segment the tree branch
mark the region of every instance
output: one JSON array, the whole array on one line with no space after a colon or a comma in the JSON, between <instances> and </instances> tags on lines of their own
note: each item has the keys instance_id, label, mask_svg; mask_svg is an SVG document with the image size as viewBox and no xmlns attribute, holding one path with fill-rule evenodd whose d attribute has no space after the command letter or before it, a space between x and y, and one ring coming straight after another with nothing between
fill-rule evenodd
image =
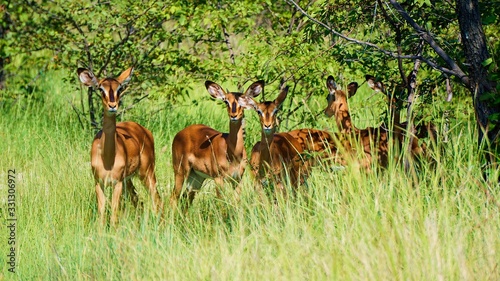
<instances>
[{"instance_id":1,"label":"tree branch","mask_svg":"<svg viewBox=\"0 0 500 281\"><path fill-rule=\"evenodd\" d=\"M232 64L235 65L235 55L232 46L231 46L229 33L228 33L226 28L225 25L222 25L222 29L225 41L224 39L224 41L227 46L228 49L230 53L230 59Z\"/></svg>"},{"instance_id":2,"label":"tree branch","mask_svg":"<svg viewBox=\"0 0 500 281\"><path fill-rule=\"evenodd\" d=\"M75 105L68 99L68 102L71 106L73 110L76 114L78 118L79 123L80 123L82 130L86 129L85 128L85 127L82 121L80 116L85 114L80 112L79 112Z\"/></svg>"},{"instance_id":3,"label":"tree branch","mask_svg":"<svg viewBox=\"0 0 500 281\"><path fill-rule=\"evenodd\" d=\"M68 11L64 5L58 6L63 10L63 14L54 14L49 10L44 8L35 2L30 0L29 4L26 0L25 3L32 7L33 11L37 11L43 14L47 14L51 17L58 20L62 22L70 23L78 32L81 36L84 44L84 50L87 56L88 62L86 66L89 70L93 71L93 62L92 57L89 46L90 46L87 40L84 32L80 26L73 17L70 16L72 13Z\"/></svg>"},{"instance_id":4,"label":"tree branch","mask_svg":"<svg viewBox=\"0 0 500 281\"><path fill-rule=\"evenodd\" d=\"M97 77L100 77L103 71L107 66L109 63L111 59L112 54L121 46L126 42L127 42L130 37L134 32L135 31L132 26L127 26L126 31L125 37L113 46L109 51L105 61L102 65L97 75Z\"/></svg>"},{"instance_id":5,"label":"tree branch","mask_svg":"<svg viewBox=\"0 0 500 281\"><path fill-rule=\"evenodd\" d=\"M311 20L313 22L323 27L328 30L335 35L347 41L355 43L361 45L363 45L371 47L385 54L397 57L397 53L389 51L382 49L378 46L372 43L362 41L346 36L331 28L327 25L317 20L311 16L298 5L295 1L291 0L286 0L289 4L293 5L298 10L305 16ZM406 58L408 57L404 57L402 58Z\"/></svg>"},{"instance_id":6,"label":"tree branch","mask_svg":"<svg viewBox=\"0 0 500 281\"><path fill-rule=\"evenodd\" d=\"M393 27L396 32L396 36L397 52L399 57L397 58L398 62L398 65L399 73L403 82L403 86L408 84L407 78L404 72L403 63L403 61L400 56L402 56L402 49L401 45L402 41L402 35L401 31L400 24L392 19L388 14L381 0L376 0L379 5L382 12L382 14L385 20Z\"/></svg>"},{"instance_id":7,"label":"tree branch","mask_svg":"<svg viewBox=\"0 0 500 281\"><path fill-rule=\"evenodd\" d=\"M305 11L293 0L285 0L294 7L314 23L323 27L335 35L349 42L352 42L356 44L371 47L377 51L396 59L421 60L433 68L441 72L458 77L464 84L468 85L469 81L468 77L453 60L439 46L428 33L422 34L422 28L417 25L413 20L414 24L420 28L417 31L419 36L425 36L424 40L428 43L439 56L444 59L451 69L439 65L428 58L422 56L408 55L401 55L396 52L383 49L375 44L355 39L344 35L312 17ZM407 13L402 9L397 11L405 14L411 19ZM391 4L393 1L397 4L394 0L391 0Z\"/></svg>"},{"instance_id":8,"label":"tree branch","mask_svg":"<svg viewBox=\"0 0 500 281\"><path fill-rule=\"evenodd\" d=\"M149 93L144 95L143 96L138 98L134 100L134 103L127 107L122 110L121 111L118 115L120 116L124 114L127 111L133 108L140 102L148 97L149 97Z\"/></svg>"},{"instance_id":9,"label":"tree branch","mask_svg":"<svg viewBox=\"0 0 500 281\"><path fill-rule=\"evenodd\" d=\"M429 33L423 28L417 24L401 6L399 3L394 0L389 0L391 4L400 14L407 23L415 30L419 37L423 39L426 43L430 45L433 50L446 62L451 69L452 73L460 79L465 85L469 86L469 78L462 70L454 60L443 50ZM426 63L428 62L424 60Z\"/></svg>"}]
</instances>

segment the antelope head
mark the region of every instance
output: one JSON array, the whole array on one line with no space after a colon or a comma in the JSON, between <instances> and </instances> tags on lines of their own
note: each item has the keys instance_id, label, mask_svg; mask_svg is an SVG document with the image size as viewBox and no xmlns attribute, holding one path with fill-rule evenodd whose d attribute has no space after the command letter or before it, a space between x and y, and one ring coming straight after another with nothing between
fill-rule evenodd
<instances>
[{"instance_id":1,"label":"antelope head","mask_svg":"<svg viewBox=\"0 0 500 281\"><path fill-rule=\"evenodd\" d=\"M265 84L263 80L260 80L251 84L244 94L240 93L236 93L228 92L224 91L221 86L211 81L206 81L205 84L207 90L212 97L218 99L222 100L226 105L231 124L232 123L235 123L243 119L244 115L244 110L245 108L240 105L240 100L245 99L249 96L253 97L257 96L261 93L263 89Z\"/></svg>"},{"instance_id":2,"label":"antelope head","mask_svg":"<svg viewBox=\"0 0 500 281\"><path fill-rule=\"evenodd\" d=\"M280 93L277 98L273 101L266 101L259 103L252 98L256 96L246 95L246 99L242 100L241 105L246 108L253 109L258 113L261 125L262 125L262 132L266 135L272 135L276 131L277 121L277 113L281 105L285 99L288 93L288 87L283 87Z\"/></svg>"},{"instance_id":3,"label":"antelope head","mask_svg":"<svg viewBox=\"0 0 500 281\"><path fill-rule=\"evenodd\" d=\"M336 114L336 112L344 111L348 111L347 99L355 95L358 88L358 82L351 82L347 87L348 92L348 96L338 87L333 77L334 76L329 76L326 83L329 93L327 99L328 104L324 111L324 112L329 118Z\"/></svg>"},{"instance_id":4,"label":"antelope head","mask_svg":"<svg viewBox=\"0 0 500 281\"><path fill-rule=\"evenodd\" d=\"M375 92L380 92L386 95L387 95L384 84L382 82L378 81L376 81L375 77L371 75L365 75L365 78L368 85L371 89L375 90Z\"/></svg>"},{"instance_id":5,"label":"antelope head","mask_svg":"<svg viewBox=\"0 0 500 281\"><path fill-rule=\"evenodd\" d=\"M81 82L88 87L92 87L99 90L101 94L101 98L104 109L105 115L115 115L117 111L120 98L125 85L130 81L133 71L133 67L131 67L121 73L117 78L106 78L99 80L90 70L83 68L78 68L77 72Z\"/></svg>"}]
</instances>

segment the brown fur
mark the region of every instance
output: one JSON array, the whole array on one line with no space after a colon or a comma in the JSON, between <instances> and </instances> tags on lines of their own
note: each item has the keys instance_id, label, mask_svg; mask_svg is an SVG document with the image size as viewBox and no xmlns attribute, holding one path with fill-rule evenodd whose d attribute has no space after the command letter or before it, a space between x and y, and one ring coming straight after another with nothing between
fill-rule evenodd
<instances>
[{"instance_id":1,"label":"brown fur","mask_svg":"<svg viewBox=\"0 0 500 281\"><path fill-rule=\"evenodd\" d=\"M260 121L262 127L261 136L261 140L254 145L252 150L250 162L253 175L258 181L261 185L265 179L276 184L275 190L285 194L285 189L283 184L283 180L289 177L292 188L297 188L301 172L306 173L307 167L301 156L303 149L301 144L288 133L276 133L276 114L278 109L286 97L289 88L284 88L280 93L277 99L273 101L267 101L259 103L249 97L242 106L249 108L253 108L259 115Z\"/></svg>"},{"instance_id":2,"label":"brown fur","mask_svg":"<svg viewBox=\"0 0 500 281\"><path fill-rule=\"evenodd\" d=\"M382 93L388 99L388 109L390 112L389 121L392 122L388 125L388 129L392 128L393 131L399 146L401 148L405 137L408 133L408 122L401 122L400 117L400 109L397 105L397 99L389 93L386 90L384 83L377 81L373 75L364 75L368 86L376 92ZM433 143L437 140L437 133L436 126L431 122L420 124L415 126L415 131L412 139L411 150L413 155L420 155L427 154L426 143L418 144L420 139L430 138Z\"/></svg>"},{"instance_id":3,"label":"brown fur","mask_svg":"<svg viewBox=\"0 0 500 281\"><path fill-rule=\"evenodd\" d=\"M390 111L390 115L389 120L393 123L388 127L393 127L395 131L399 130L406 134L407 130L407 122L401 122L400 117L400 109L397 105L397 99L388 92L387 91L385 85L381 82L376 80L374 76L370 75L365 75L366 83L367 81L368 86L376 92L379 92L386 96L388 103L388 110ZM415 136L419 139L429 138L433 141L436 141L437 135L436 125L431 122L420 124L415 126Z\"/></svg>"},{"instance_id":4,"label":"brown fur","mask_svg":"<svg viewBox=\"0 0 500 281\"><path fill-rule=\"evenodd\" d=\"M315 152L320 152L325 151L329 147L329 143L333 142L333 138L330 133L325 131L313 129L295 129L287 133L297 140L300 144L304 151Z\"/></svg>"},{"instance_id":5,"label":"brown fur","mask_svg":"<svg viewBox=\"0 0 500 281\"><path fill-rule=\"evenodd\" d=\"M327 86L330 92L327 99L328 104L324 111L328 117L334 116L335 120L340 132L337 136L339 139L338 143L343 146L341 153L350 154L343 157L349 158L357 155L356 151L359 146L362 150L363 158L360 163L362 167L369 169L373 160L373 155L377 155L377 161L381 167L386 167L388 163L388 132L383 128L374 128L370 127L365 129L357 129L353 124L351 119L347 100L347 96L344 91L337 89L337 86L332 76L329 76L327 80ZM358 84L354 82L348 85L349 98L355 94L358 88Z\"/></svg>"},{"instance_id":6,"label":"brown fur","mask_svg":"<svg viewBox=\"0 0 500 281\"><path fill-rule=\"evenodd\" d=\"M105 186L113 186L113 192L111 206L111 224L115 225L118 218L119 201L123 190L123 184L131 195L133 204L137 206L138 196L130 178L137 173L149 191L153 202L153 208L155 212L162 211L162 202L156 188L154 142L151 132L142 126L134 122L124 122L116 123L116 112L119 103L121 87L131 78L132 68L127 69L118 78L107 78L99 81L88 69L78 68L78 74L81 82L87 86L98 88L101 92L101 97L104 109L103 128L95 137L91 149L91 162L92 170L95 180L95 187L97 199L98 211L101 223L105 223L104 211L106 201L104 191Z\"/></svg>"},{"instance_id":7,"label":"brown fur","mask_svg":"<svg viewBox=\"0 0 500 281\"><path fill-rule=\"evenodd\" d=\"M185 181L187 185L187 207L191 204L206 178L213 178L216 183L217 197L221 196L220 191L225 179L231 179L234 187L240 182L246 165L247 157L244 145L244 130L243 126L244 108L240 106L240 101L247 97L240 93L227 93L217 84L207 80L205 84L210 95L225 102L227 107L230 128L228 133L222 133L203 124L191 125L178 132L174 138L172 145L172 157L175 180L175 185L170 198L170 204L175 209ZM247 89L246 94L258 94L263 90L264 82L260 81L254 83Z\"/></svg>"},{"instance_id":8,"label":"brown fur","mask_svg":"<svg viewBox=\"0 0 500 281\"><path fill-rule=\"evenodd\" d=\"M346 161L341 157L341 153L338 153L338 147L346 147L342 143L341 137L337 134L333 134L333 135L326 131L313 129L296 129L287 133L299 142L304 152L302 155L304 159L308 161L307 165L312 167L317 165L326 163L340 165L346 165Z\"/></svg>"}]
</instances>

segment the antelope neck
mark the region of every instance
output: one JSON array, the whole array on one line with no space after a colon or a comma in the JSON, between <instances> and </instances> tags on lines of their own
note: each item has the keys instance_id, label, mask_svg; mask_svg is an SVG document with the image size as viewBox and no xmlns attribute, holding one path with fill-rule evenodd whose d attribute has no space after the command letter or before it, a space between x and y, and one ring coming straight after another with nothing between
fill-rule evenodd
<instances>
[{"instance_id":1,"label":"antelope neck","mask_svg":"<svg viewBox=\"0 0 500 281\"><path fill-rule=\"evenodd\" d=\"M107 115L105 112L103 120L103 126L101 140L101 155L104 166L106 170L111 170L114 164L116 153L116 115Z\"/></svg>"},{"instance_id":2,"label":"antelope neck","mask_svg":"<svg viewBox=\"0 0 500 281\"><path fill-rule=\"evenodd\" d=\"M243 118L242 118L235 122L230 122L229 128L228 145L228 151L229 157L233 160L237 160L241 159L243 154L244 149L244 129Z\"/></svg>"},{"instance_id":3,"label":"antelope neck","mask_svg":"<svg viewBox=\"0 0 500 281\"><path fill-rule=\"evenodd\" d=\"M260 150L261 156L261 165L264 161L269 162L270 162L271 158L270 149L271 144L272 144L275 132L273 128L272 133L267 134L262 131L261 136L261 152Z\"/></svg>"},{"instance_id":4,"label":"antelope neck","mask_svg":"<svg viewBox=\"0 0 500 281\"><path fill-rule=\"evenodd\" d=\"M353 126L352 125L352 121L350 115L346 97L344 96L343 98L339 98L338 107L336 111L336 117L337 125L341 131L342 132L351 132Z\"/></svg>"}]
</instances>

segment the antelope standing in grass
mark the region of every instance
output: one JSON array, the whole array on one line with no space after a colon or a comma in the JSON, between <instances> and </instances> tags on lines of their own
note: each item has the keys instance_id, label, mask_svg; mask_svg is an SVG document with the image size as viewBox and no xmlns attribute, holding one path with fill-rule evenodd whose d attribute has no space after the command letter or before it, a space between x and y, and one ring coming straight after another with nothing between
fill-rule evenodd
<instances>
[{"instance_id":1,"label":"antelope standing in grass","mask_svg":"<svg viewBox=\"0 0 500 281\"><path fill-rule=\"evenodd\" d=\"M408 132L407 127L407 122L401 122L400 113L401 108L398 105L398 99L386 90L384 83L380 81L376 81L375 77L371 75L365 75L366 83L367 81L368 86L376 92L379 92L385 95L388 100L389 120L390 124L388 124L388 127L393 129L396 135L400 135ZM419 139L427 138L429 137L432 141L436 141L437 135L436 126L430 122L425 124L415 125L415 136Z\"/></svg>"},{"instance_id":2,"label":"antelope standing in grass","mask_svg":"<svg viewBox=\"0 0 500 281\"><path fill-rule=\"evenodd\" d=\"M246 165L247 159L244 143L244 108L240 106L243 100L247 100L249 96L256 96L264 89L264 81L258 81L249 86L245 93L229 92L224 91L220 85L207 80L205 84L207 90L212 97L223 101L226 105L229 118L229 133L223 133L202 124L191 125L178 132L174 138L172 145L172 156L175 179L175 185L170 198L171 207L176 208L185 181L186 183L187 208L193 201L196 193L201 187L206 178L211 178L215 179L217 196L221 196L220 191L225 179L230 178L233 186L240 182Z\"/></svg>"},{"instance_id":3,"label":"antelope standing in grass","mask_svg":"<svg viewBox=\"0 0 500 281\"><path fill-rule=\"evenodd\" d=\"M249 98L241 101L242 106L253 109L258 113L261 126L261 140L254 145L252 149L250 163L253 176L258 180L259 184L269 181L275 185L275 192L281 192L284 196L286 193L284 182L289 176L291 188L297 188L299 181L301 172L307 172L307 167L301 156L303 149L300 143L288 133L276 133L277 119L277 113L288 92L288 87L284 87L280 92L279 96L273 101L265 101L260 103L252 99L258 95L248 96Z\"/></svg>"},{"instance_id":4,"label":"antelope standing in grass","mask_svg":"<svg viewBox=\"0 0 500 281\"><path fill-rule=\"evenodd\" d=\"M105 210L106 200L104 190L106 186L112 186L111 215L111 224L115 225L117 221L120 198L124 187L131 196L132 203L137 207L138 195L131 179L133 175L137 174L149 190L153 203L153 210L157 213L162 210L162 202L156 188L154 142L151 132L142 126L134 122L116 122L116 116L122 91L125 85L131 78L133 67L125 70L116 78L97 79L91 71L83 68L78 68L77 72L82 83L87 86L97 88L100 92L104 110L102 130L98 132L93 141L91 151L91 164L94 177L98 211L101 223L105 224Z\"/></svg>"},{"instance_id":5,"label":"antelope standing in grass","mask_svg":"<svg viewBox=\"0 0 500 281\"><path fill-rule=\"evenodd\" d=\"M362 167L369 169L373 160L374 153L378 157L377 162L383 167L388 166L388 132L382 128L376 128L370 127L362 130L358 129L353 125L348 106L348 97L344 91L338 89L333 77L329 76L326 82L329 93L327 97L328 104L324 112L329 117L334 116L337 126L340 132L338 136L343 147L344 153L353 153L359 145L362 149L363 158L360 163ZM358 86L357 82L352 82L347 87L349 97L355 96Z\"/></svg>"},{"instance_id":6,"label":"antelope standing in grass","mask_svg":"<svg viewBox=\"0 0 500 281\"><path fill-rule=\"evenodd\" d=\"M379 165L385 168L388 164L389 136L389 131L385 128L381 127L377 128L369 127L365 129L357 129L353 124L351 119L347 102L348 97L342 90L338 89L333 77L329 76L327 79L327 87L329 90L328 101L328 105L324 112L328 117L335 116L335 120L342 134L349 139L343 141L344 146L348 146L348 150L352 151L355 150L357 145L361 146L364 154L364 158L360 164L365 168L369 168L372 162L373 154L377 155ZM418 145L418 138L413 138L410 144L411 148L411 156L422 155L425 153L425 146ZM348 84L348 92L350 98L355 94L359 85L355 82ZM401 143L403 135L400 131L394 131L394 138Z\"/></svg>"}]
</instances>

